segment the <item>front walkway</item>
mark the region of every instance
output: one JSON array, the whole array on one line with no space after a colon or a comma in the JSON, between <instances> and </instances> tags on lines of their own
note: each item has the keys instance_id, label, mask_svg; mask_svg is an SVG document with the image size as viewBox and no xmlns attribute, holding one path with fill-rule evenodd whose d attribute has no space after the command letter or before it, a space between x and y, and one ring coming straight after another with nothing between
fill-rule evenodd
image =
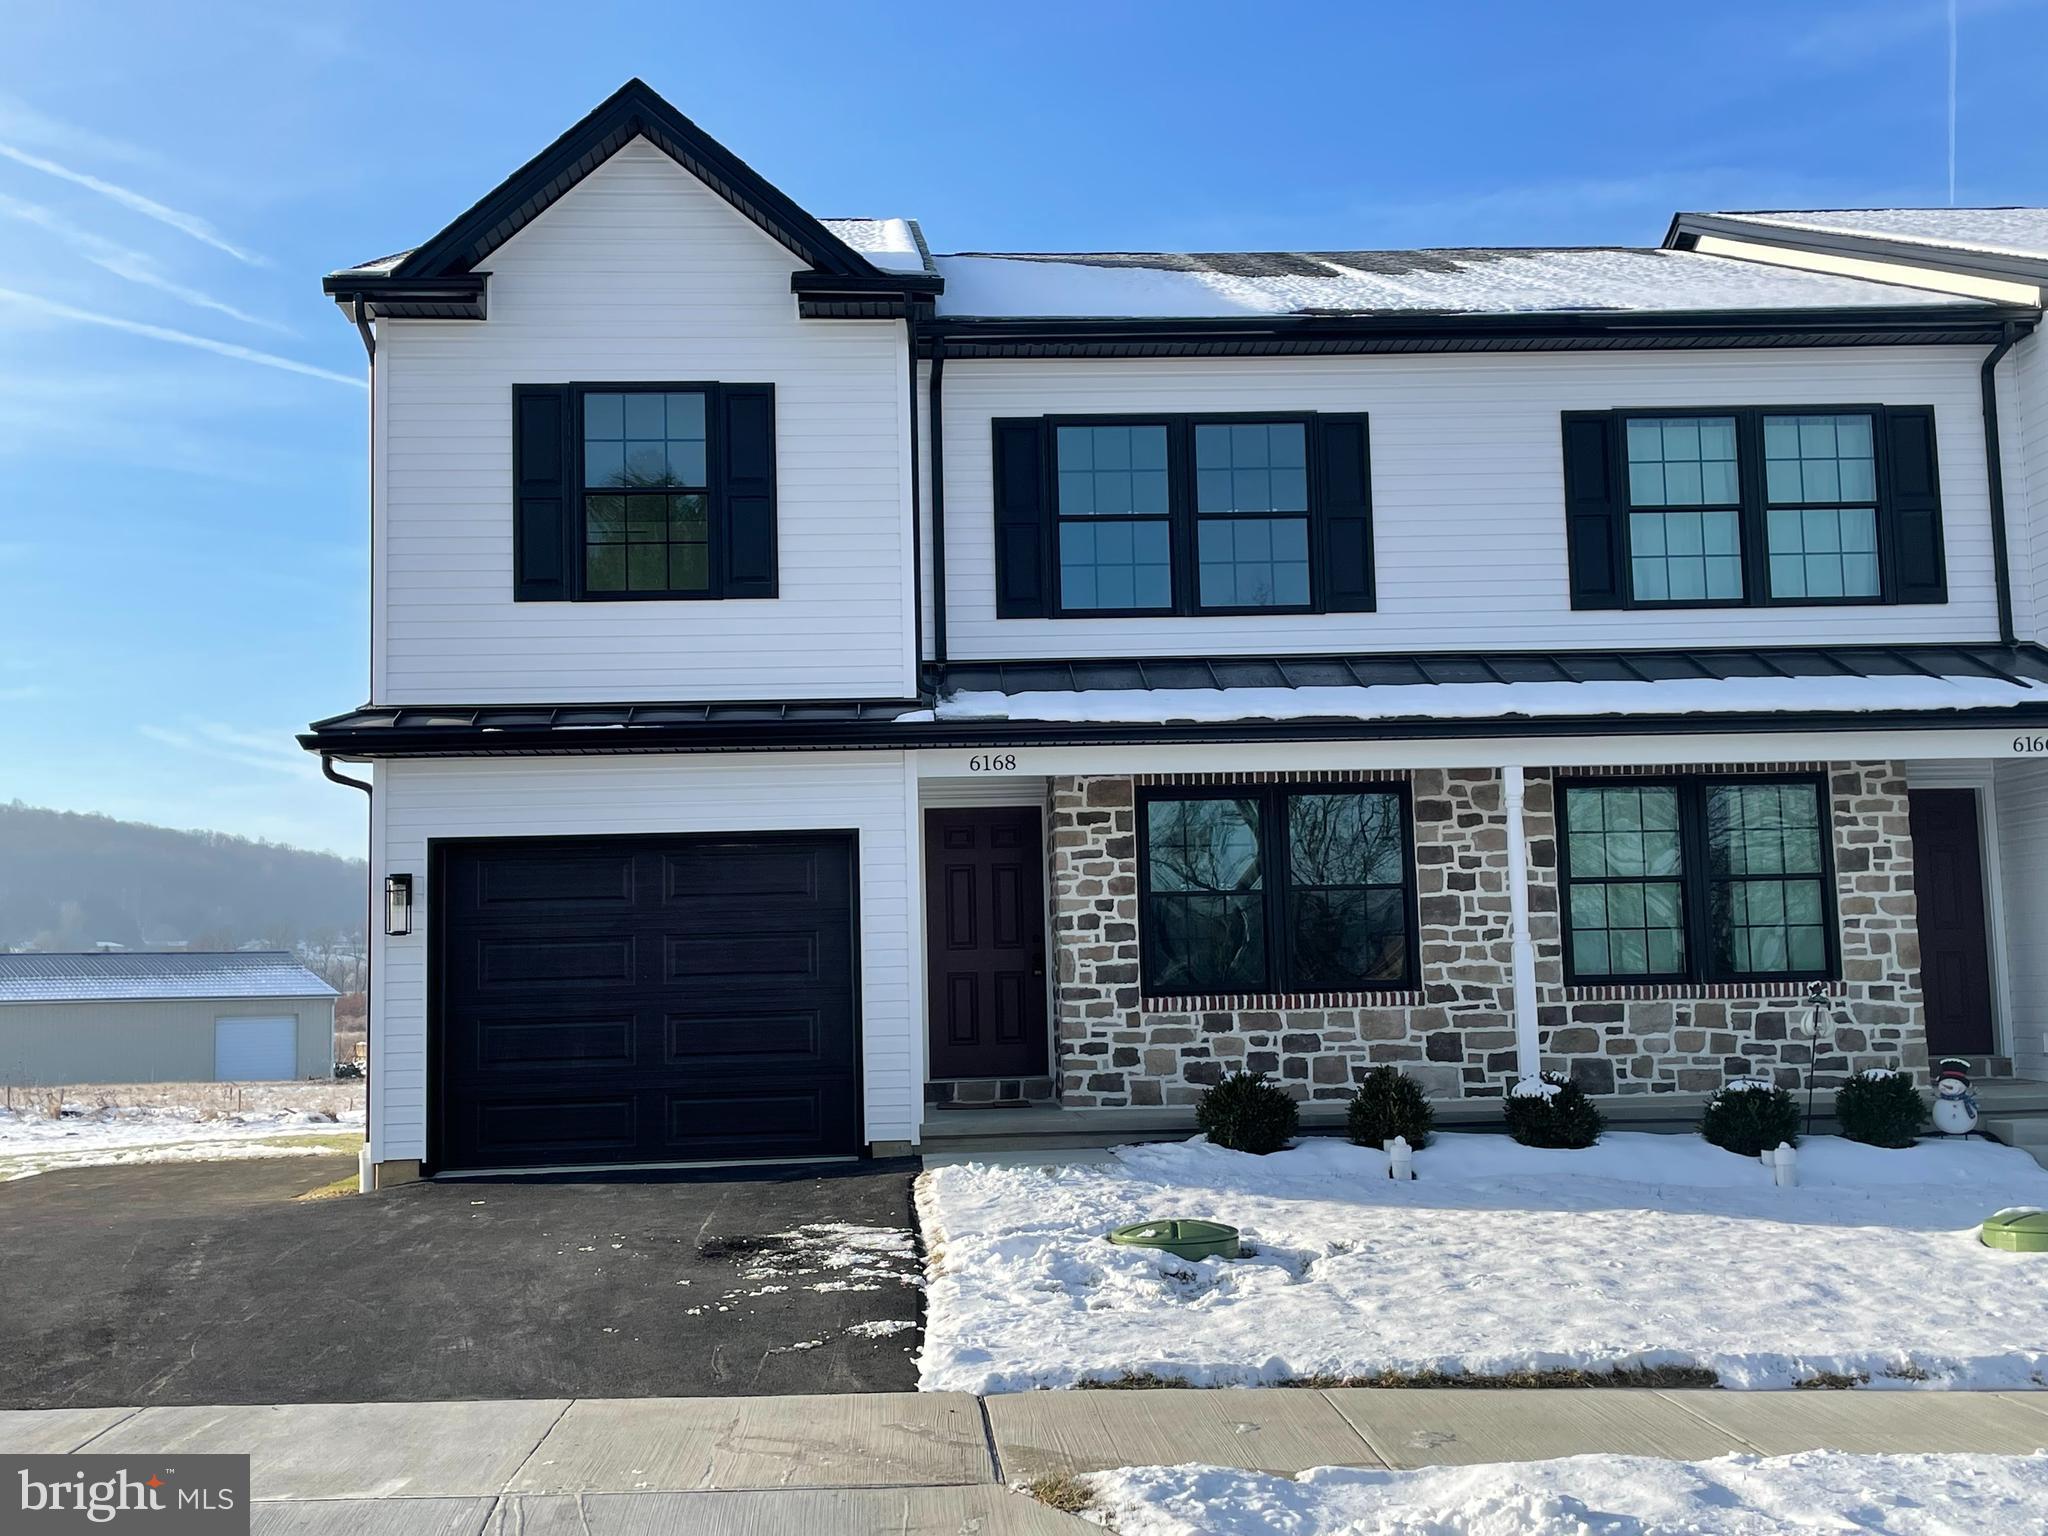
<instances>
[{"instance_id":1,"label":"front walkway","mask_svg":"<svg viewBox=\"0 0 2048 1536\"><path fill-rule=\"evenodd\" d=\"M1596 1452L1694 1460L1746 1452L1777 1455L1822 1448L1864 1453L1961 1452L2027 1454L2048 1446L2048 1394L1447 1389L1048 1391L982 1399L948 1392L775 1397L80 1409L0 1412L0 1453L251 1454L256 1532L461 1536L687 1531L696 1536L750 1536L885 1529L903 1536L978 1530L984 1536L1079 1536L1094 1529L1005 1488L1062 1472L1197 1461L1291 1476L1311 1466L1414 1467L1527 1460Z\"/></svg>"}]
</instances>

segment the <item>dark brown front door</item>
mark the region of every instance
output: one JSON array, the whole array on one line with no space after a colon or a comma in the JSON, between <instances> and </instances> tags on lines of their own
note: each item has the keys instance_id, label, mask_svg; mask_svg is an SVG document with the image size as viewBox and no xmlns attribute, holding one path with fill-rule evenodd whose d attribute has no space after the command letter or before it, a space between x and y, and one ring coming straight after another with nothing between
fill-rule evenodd
<instances>
[{"instance_id":1,"label":"dark brown front door","mask_svg":"<svg viewBox=\"0 0 2048 1536\"><path fill-rule=\"evenodd\" d=\"M930 810L925 813L931 1078L936 1079L1041 1077L1047 1068L1043 860L1040 811L1030 806Z\"/></svg>"},{"instance_id":2,"label":"dark brown front door","mask_svg":"<svg viewBox=\"0 0 2048 1536\"><path fill-rule=\"evenodd\" d=\"M1993 1052L1992 991L1976 794L1968 789L1923 789L1910 791L1909 800L1917 898L1922 987L1925 1001L1929 1050L1932 1055L1988 1055Z\"/></svg>"}]
</instances>

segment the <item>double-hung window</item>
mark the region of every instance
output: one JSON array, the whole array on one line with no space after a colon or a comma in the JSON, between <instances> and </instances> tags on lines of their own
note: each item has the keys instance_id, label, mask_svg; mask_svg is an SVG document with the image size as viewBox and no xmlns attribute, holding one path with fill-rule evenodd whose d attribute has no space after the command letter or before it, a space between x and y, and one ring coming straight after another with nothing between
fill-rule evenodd
<instances>
[{"instance_id":1,"label":"double-hung window","mask_svg":"<svg viewBox=\"0 0 2048 1536\"><path fill-rule=\"evenodd\" d=\"M705 395L704 391L592 390L582 396L582 452L584 587L589 596L704 596L710 589L708 513L709 487Z\"/></svg>"},{"instance_id":2,"label":"double-hung window","mask_svg":"<svg viewBox=\"0 0 2048 1536\"><path fill-rule=\"evenodd\" d=\"M1412 985L1414 973L1413 866L1406 786L1281 785L1150 789L1141 793L1141 950L1145 991L1156 996L1372 990Z\"/></svg>"},{"instance_id":3,"label":"double-hung window","mask_svg":"<svg viewBox=\"0 0 2048 1536\"><path fill-rule=\"evenodd\" d=\"M1947 600L1933 410L1923 406L1759 407L1564 413L1565 466L1574 607L1645 607L1915 603Z\"/></svg>"},{"instance_id":4,"label":"double-hung window","mask_svg":"<svg viewBox=\"0 0 2048 1536\"><path fill-rule=\"evenodd\" d=\"M513 387L514 589L518 601L596 601L773 598L777 591L775 412L773 385L764 383L519 384Z\"/></svg>"},{"instance_id":5,"label":"double-hung window","mask_svg":"<svg viewBox=\"0 0 2048 1536\"><path fill-rule=\"evenodd\" d=\"M1366 419L1361 414L1299 413L1250 416L1137 416L999 420L993 424L998 616L1088 618L1370 610L1373 593Z\"/></svg>"},{"instance_id":6,"label":"double-hung window","mask_svg":"<svg viewBox=\"0 0 2048 1536\"><path fill-rule=\"evenodd\" d=\"M1690 777L1673 780L1559 781L1562 876L1568 970L1577 982L1805 980L1832 977L1836 963L1826 788L1818 778L1752 779Z\"/></svg>"}]
</instances>

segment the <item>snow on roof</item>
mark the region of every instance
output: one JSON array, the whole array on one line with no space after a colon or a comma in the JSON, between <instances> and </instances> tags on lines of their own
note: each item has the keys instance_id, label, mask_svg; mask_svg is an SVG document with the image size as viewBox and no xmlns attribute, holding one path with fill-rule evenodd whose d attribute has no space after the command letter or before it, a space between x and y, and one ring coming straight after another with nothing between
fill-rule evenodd
<instances>
[{"instance_id":1,"label":"snow on roof","mask_svg":"<svg viewBox=\"0 0 2048 1536\"><path fill-rule=\"evenodd\" d=\"M922 234L914 220L895 218L826 218L818 221L844 243L877 267L889 271L927 273L932 270Z\"/></svg>"},{"instance_id":2,"label":"snow on roof","mask_svg":"<svg viewBox=\"0 0 2048 1536\"><path fill-rule=\"evenodd\" d=\"M0 1003L51 1001L333 997L336 991L286 951L180 952L58 953L0 954Z\"/></svg>"},{"instance_id":3,"label":"snow on roof","mask_svg":"<svg viewBox=\"0 0 2048 1536\"><path fill-rule=\"evenodd\" d=\"M2006 207L2002 208L1912 208L1781 211L1732 211L1713 213L1710 217L1805 231L1867 237L1917 245L2048 260L2048 207Z\"/></svg>"},{"instance_id":4,"label":"snow on roof","mask_svg":"<svg viewBox=\"0 0 2048 1536\"><path fill-rule=\"evenodd\" d=\"M941 697L933 713L941 721L994 720L1096 723L1222 723L1253 720L1348 719L1475 719L1813 712L1878 712L1993 708L2048 701L2048 684L1975 676L1798 676L1682 678L1644 681L1392 684L1285 688L1203 688L1004 692L962 689Z\"/></svg>"},{"instance_id":5,"label":"snow on roof","mask_svg":"<svg viewBox=\"0 0 2048 1536\"><path fill-rule=\"evenodd\" d=\"M933 259L947 283L938 310L951 316L1109 318L1308 314L1545 313L1604 311L1791 310L1868 307L1972 307L1977 301L1888 284L1683 251L1626 247L1255 253L957 254Z\"/></svg>"}]
</instances>

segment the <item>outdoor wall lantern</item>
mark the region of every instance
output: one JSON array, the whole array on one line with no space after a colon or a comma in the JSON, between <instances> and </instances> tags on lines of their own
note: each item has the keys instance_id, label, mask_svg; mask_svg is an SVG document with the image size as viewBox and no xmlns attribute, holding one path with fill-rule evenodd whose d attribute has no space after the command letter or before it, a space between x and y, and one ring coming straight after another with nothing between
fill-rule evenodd
<instances>
[{"instance_id":1,"label":"outdoor wall lantern","mask_svg":"<svg viewBox=\"0 0 2048 1536\"><path fill-rule=\"evenodd\" d=\"M384 883L385 912L384 931L388 936L401 937L410 935L413 927L413 877L410 873L389 874Z\"/></svg>"}]
</instances>

